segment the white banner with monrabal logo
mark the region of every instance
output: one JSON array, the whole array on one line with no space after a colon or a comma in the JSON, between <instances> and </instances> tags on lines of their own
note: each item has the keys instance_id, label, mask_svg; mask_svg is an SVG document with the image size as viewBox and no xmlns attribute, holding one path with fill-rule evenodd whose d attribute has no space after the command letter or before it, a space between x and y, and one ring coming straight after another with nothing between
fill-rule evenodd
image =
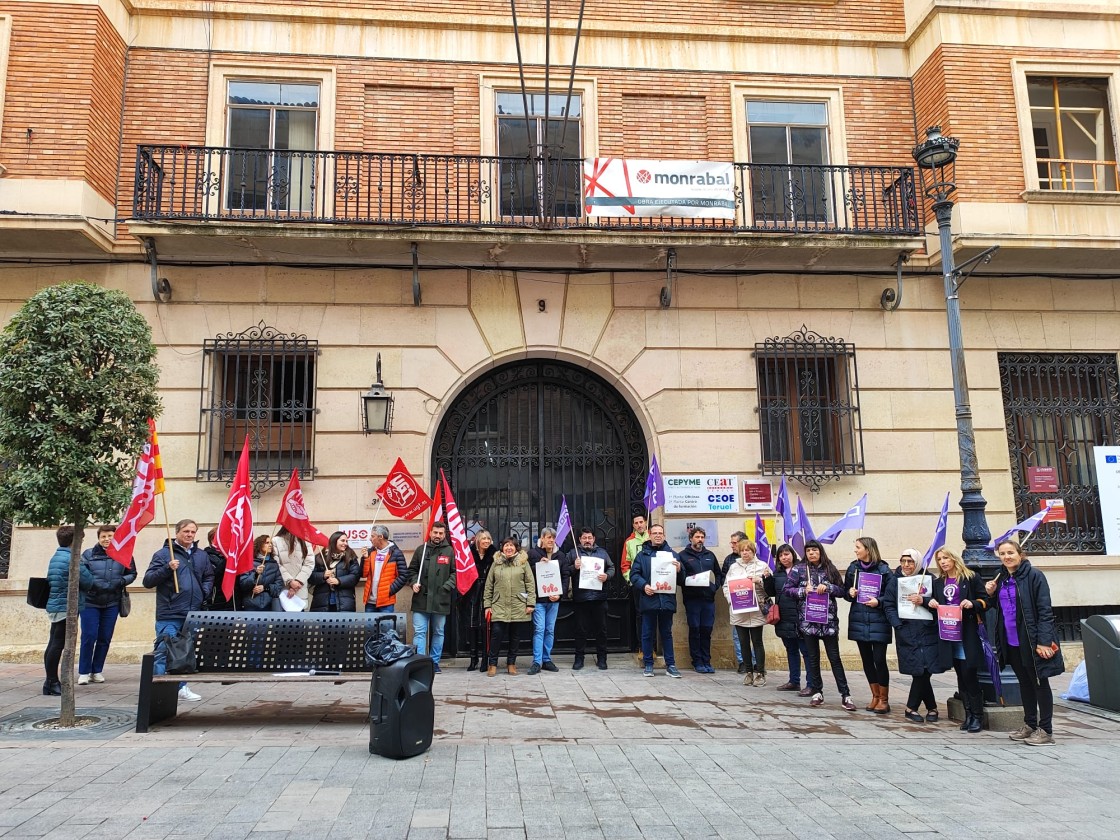
<instances>
[{"instance_id":1,"label":"white banner with monrabal logo","mask_svg":"<svg viewBox=\"0 0 1120 840\"><path fill-rule=\"evenodd\" d=\"M733 168L731 163L699 161L626 159L620 158L597 158L583 162L583 190L585 210L589 217L632 217L673 216L695 218L735 219L736 209L733 188Z\"/></svg>"}]
</instances>

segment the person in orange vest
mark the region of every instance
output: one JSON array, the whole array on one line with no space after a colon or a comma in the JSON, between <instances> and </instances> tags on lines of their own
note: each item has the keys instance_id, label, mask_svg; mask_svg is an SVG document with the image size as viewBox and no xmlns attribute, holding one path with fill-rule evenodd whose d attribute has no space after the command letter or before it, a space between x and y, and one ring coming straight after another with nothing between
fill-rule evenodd
<instances>
[{"instance_id":1,"label":"person in orange vest","mask_svg":"<svg viewBox=\"0 0 1120 840\"><path fill-rule=\"evenodd\" d=\"M376 525L371 528L372 551L364 558L363 565L365 613L395 613L395 595L408 583L408 572L407 561L402 552L390 539L390 533L384 525Z\"/></svg>"}]
</instances>

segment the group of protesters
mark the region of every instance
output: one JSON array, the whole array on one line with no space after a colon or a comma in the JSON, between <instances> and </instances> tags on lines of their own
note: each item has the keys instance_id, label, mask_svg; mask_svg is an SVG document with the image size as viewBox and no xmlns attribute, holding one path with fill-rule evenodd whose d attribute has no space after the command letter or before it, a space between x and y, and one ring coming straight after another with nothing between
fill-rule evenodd
<instances>
[{"instance_id":1,"label":"group of protesters","mask_svg":"<svg viewBox=\"0 0 1120 840\"><path fill-rule=\"evenodd\" d=\"M620 573L631 587L639 616L643 674L652 678L658 638L667 676L679 678L673 643L673 621L680 591L687 622L689 655L695 672L712 675L711 643L718 595L727 600L738 669L748 687L767 685L766 625L772 625L786 652L788 677L776 690L795 693L815 708L825 704L821 659L823 646L843 709L856 711L839 649L839 600L849 601L847 638L856 643L872 698L865 710L884 716L891 712L887 648L894 642L900 672L912 677L903 717L914 723L936 723L940 717L930 677L954 669L965 714L962 731L981 732L983 703L978 673L989 667L981 638L983 613L994 611L995 655L1018 677L1024 705L1024 725L1009 737L1033 745L1052 744L1053 695L1048 680L1064 671L1046 577L1031 565L1018 541L1003 538L995 547L1002 569L986 584L949 548L936 551L927 569L915 549L904 549L894 570L885 562L875 539L862 535L854 541L853 558L843 574L818 540L805 541L801 555L785 542L763 563L756 544L740 531L731 535L732 552L721 562L706 544L704 528L691 528L688 544L678 551L667 545L664 527L637 516L618 568L590 528L583 528L572 551L560 550L554 529L543 528L536 545L526 548L515 535L496 542L487 529L473 533L470 548L478 577L457 603L462 632L470 657L468 668L495 676L503 654L507 674L516 674L521 639L532 639L530 674L559 670L552 657L560 599L569 603L577 622L573 671L584 669L588 640L594 641L597 669L608 670L605 583ZM160 640L181 634L188 612L203 609L395 612L397 593L410 586L414 645L440 669L446 626L456 594L456 559L443 522L433 522L426 541L407 559L383 525L371 527L371 547L353 550L344 532L336 531L320 551L286 529L255 538L253 569L237 577L230 598L222 590L227 566L210 530L206 549L196 543L197 523L186 518L175 525L175 537L154 554L142 584L156 591L155 674L166 672L166 648ZM98 529L98 544L83 554L80 585L81 645L79 684L104 682L102 672L122 598L137 572L110 559L104 550L115 529L107 525ZM44 658L47 675L43 694L58 694L58 663L65 631L65 596L72 529L62 528L49 570L51 634ZM183 682L180 699L202 699ZM919 576L908 584L901 603L898 582Z\"/></svg>"}]
</instances>

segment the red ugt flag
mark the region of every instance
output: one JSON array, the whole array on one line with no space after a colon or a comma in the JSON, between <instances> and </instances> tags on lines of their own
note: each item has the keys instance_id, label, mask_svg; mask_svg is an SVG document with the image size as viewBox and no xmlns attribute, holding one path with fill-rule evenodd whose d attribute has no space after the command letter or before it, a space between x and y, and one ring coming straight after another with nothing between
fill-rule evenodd
<instances>
[{"instance_id":1,"label":"red ugt flag","mask_svg":"<svg viewBox=\"0 0 1120 840\"><path fill-rule=\"evenodd\" d=\"M157 472L153 457L152 439L150 436L137 463L137 471L133 486L133 496L129 507L121 523L114 532L112 540L105 553L127 568L132 561L136 540L140 531L154 519ZM154 423L150 428L154 430Z\"/></svg>"},{"instance_id":2,"label":"red ugt flag","mask_svg":"<svg viewBox=\"0 0 1120 840\"><path fill-rule=\"evenodd\" d=\"M283 498L276 522L298 537L315 546L328 546L329 538L316 528L310 521L306 510L297 470L293 469L289 484Z\"/></svg>"},{"instance_id":3,"label":"red ugt flag","mask_svg":"<svg viewBox=\"0 0 1120 840\"><path fill-rule=\"evenodd\" d=\"M479 577L469 545L462 518L452 495L450 487L441 468L440 473L440 482L443 493L449 537L454 550L456 563L456 584L460 595L464 595Z\"/></svg>"},{"instance_id":4,"label":"red ugt flag","mask_svg":"<svg viewBox=\"0 0 1120 840\"><path fill-rule=\"evenodd\" d=\"M432 499L422 490L399 456L384 483L375 491L390 514L397 517L411 520L432 506Z\"/></svg>"},{"instance_id":5,"label":"red ugt flag","mask_svg":"<svg viewBox=\"0 0 1120 840\"><path fill-rule=\"evenodd\" d=\"M253 520L251 506L251 494L249 482L249 440L247 434L227 503L217 529L215 545L226 558L226 567L221 589L227 600L231 600L237 576L253 569Z\"/></svg>"},{"instance_id":6,"label":"red ugt flag","mask_svg":"<svg viewBox=\"0 0 1120 840\"><path fill-rule=\"evenodd\" d=\"M432 526L436 522L440 522L444 521L443 503L442 480L437 480L437 482L433 496L433 500L430 505L431 514L428 525L425 531L425 542L429 542Z\"/></svg>"}]
</instances>

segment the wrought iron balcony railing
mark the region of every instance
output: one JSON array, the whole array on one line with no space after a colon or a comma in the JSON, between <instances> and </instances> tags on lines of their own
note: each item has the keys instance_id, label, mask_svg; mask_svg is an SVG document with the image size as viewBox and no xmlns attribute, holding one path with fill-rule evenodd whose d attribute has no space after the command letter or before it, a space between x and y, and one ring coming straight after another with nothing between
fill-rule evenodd
<instances>
[{"instance_id":1,"label":"wrought iron balcony railing","mask_svg":"<svg viewBox=\"0 0 1120 840\"><path fill-rule=\"evenodd\" d=\"M804 165L734 163L736 216L733 220L666 217L589 218L581 204L582 161L501 157L243 149L215 147L140 146L137 154L133 218L146 220L253 221L363 225L368 224L746 233L919 235L923 229L912 167Z\"/></svg>"}]
</instances>

